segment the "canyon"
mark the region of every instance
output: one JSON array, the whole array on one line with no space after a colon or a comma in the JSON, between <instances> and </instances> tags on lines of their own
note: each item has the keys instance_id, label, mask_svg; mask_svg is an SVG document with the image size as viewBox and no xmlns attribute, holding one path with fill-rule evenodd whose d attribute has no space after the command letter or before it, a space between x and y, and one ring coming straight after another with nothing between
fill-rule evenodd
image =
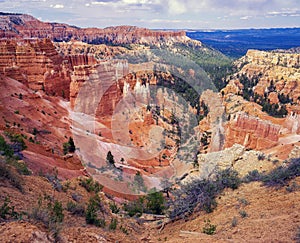
<instances>
[{"instance_id":1,"label":"canyon","mask_svg":"<svg viewBox=\"0 0 300 243\"><path fill-rule=\"evenodd\" d=\"M14 135L20 135L26 146L20 153L20 160L16 163L25 163L32 175L21 175L24 184L23 193L12 186L11 181L0 178L1 201L6 194L10 196L17 210L30 211L30 207L23 202L23 196L28 201L36 202L39 195L44 195L44 200L61 200L66 216L61 236L62 242L75 241L110 241L122 239L126 242L161 241L163 236L169 242L195 241L192 233L183 230L199 231L203 224L203 217L209 217L218 223L217 235L211 236L200 233L197 237L205 242L220 241L226 238L253 240L253 235L247 227L247 221L264 240L292 239L292 232L299 223L297 209L299 192L298 188L290 194L283 188L278 190L261 187L259 182L244 184L236 191L226 190L216 199L220 204L213 213L194 213L191 220L170 222L166 216L143 216L138 220L129 217L123 211L123 205L157 190L164 191L163 197L169 199L170 184L177 189L195 180L215 178L220 170L234 169L240 179L255 171L264 174L281 166L285 168L291 159L298 158L300 153L299 60L300 55L297 49L288 51L276 50L271 52L252 50L234 63L235 72L222 79L225 87L218 92L212 79L213 74L219 67L217 59L221 54L197 41L188 38L184 31L156 31L131 26L109 27L104 29L92 28L81 28L58 23L45 23L29 15L13 14L0 14L0 134L7 141ZM115 232L86 224L83 217L65 211L70 200L83 204L90 201L94 193L83 183L92 179L103 186L100 198L104 223L117 219L121 226ZM26 242L38 239L44 242L54 241L48 230L32 221L0 221L0 236L11 242L14 238L12 228L16 229L15 234ZM254 97L243 98L244 86L240 77L258 80L250 89L273 104L286 105L287 114L280 117L273 116L264 111L262 105L254 101ZM216 63L212 72L205 71L194 59L191 63L185 62L186 55L191 58L204 53L208 56L213 56ZM238 213L237 208L246 209L249 214L236 231L227 218ZM242 206L236 198L247 197L251 204ZM268 220L276 221L276 231L273 236ZM279 224L289 220L288 235ZM68 149L70 138L74 140L75 152ZM287 95L291 100L283 104L281 94ZM264 204L262 211L267 217L258 214L260 203ZM119 208L119 213L112 213L113 204ZM5 164L5 158L1 153L0 164ZM261 228L254 228L258 221ZM146 217L158 217L152 221ZM294 208L286 207L293 202ZM292 183L300 182L298 177Z\"/></svg>"}]
</instances>

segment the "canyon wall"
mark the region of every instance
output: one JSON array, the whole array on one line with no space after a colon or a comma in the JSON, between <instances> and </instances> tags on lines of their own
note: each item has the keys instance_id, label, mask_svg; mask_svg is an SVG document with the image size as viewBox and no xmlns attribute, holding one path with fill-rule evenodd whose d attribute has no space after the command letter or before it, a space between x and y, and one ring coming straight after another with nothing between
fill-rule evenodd
<instances>
[{"instance_id":1,"label":"canyon wall","mask_svg":"<svg viewBox=\"0 0 300 243\"><path fill-rule=\"evenodd\" d=\"M36 39L24 39L12 40L2 39L0 42L0 74L10 77L23 83L33 90L42 90L51 95L57 95L62 96L65 98L69 98L70 90L71 74L77 66L95 65L98 62L93 54L84 54L60 55L53 43L50 39L44 39L40 40Z\"/></svg>"},{"instance_id":2,"label":"canyon wall","mask_svg":"<svg viewBox=\"0 0 300 243\"><path fill-rule=\"evenodd\" d=\"M63 41L78 40L92 44L105 44L109 43L114 44L152 44L174 42L181 42L190 40L186 35L184 31L155 31L144 28L140 28L132 26L120 26L101 29L97 28L80 28L58 23L45 23L29 15L16 14L18 15L0 15L0 38L48 38L54 41Z\"/></svg>"},{"instance_id":3,"label":"canyon wall","mask_svg":"<svg viewBox=\"0 0 300 243\"><path fill-rule=\"evenodd\" d=\"M281 127L270 122L262 120L256 117L249 116L242 113L237 115L237 118L229 122L226 133L226 138L225 147L232 147L235 143L240 144L248 148L260 150L270 148L278 143L279 136L279 132Z\"/></svg>"},{"instance_id":4,"label":"canyon wall","mask_svg":"<svg viewBox=\"0 0 300 243\"><path fill-rule=\"evenodd\" d=\"M120 86L119 80L128 74L128 63L124 60L114 60L110 61L102 62L94 65L86 65L74 66L74 70L71 76L70 93L70 97L71 107L74 107L76 111L91 115L100 114L111 115L115 107L115 104L121 99L123 87Z\"/></svg>"},{"instance_id":5,"label":"canyon wall","mask_svg":"<svg viewBox=\"0 0 300 243\"><path fill-rule=\"evenodd\" d=\"M0 40L0 73L17 80L25 84L30 88L34 90L43 90L51 95L55 94L68 98L69 94L70 72L70 66L67 60L64 60L63 57L58 54L52 42L48 39L41 40Z\"/></svg>"},{"instance_id":6,"label":"canyon wall","mask_svg":"<svg viewBox=\"0 0 300 243\"><path fill-rule=\"evenodd\" d=\"M150 91L149 85L154 85L158 82L156 77L152 71L137 70L133 71L134 67L129 67L127 60L111 60L107 61L102 61L96 64L74 66L71 77L70 92L70 97L71 107L78 111L99 117L108 116L112 115L117 103L131 93L132 97L132 102L142 102L146 104L149 97ZM128 99L127 102L131 102Z\"/></svg>"}]
</instances>

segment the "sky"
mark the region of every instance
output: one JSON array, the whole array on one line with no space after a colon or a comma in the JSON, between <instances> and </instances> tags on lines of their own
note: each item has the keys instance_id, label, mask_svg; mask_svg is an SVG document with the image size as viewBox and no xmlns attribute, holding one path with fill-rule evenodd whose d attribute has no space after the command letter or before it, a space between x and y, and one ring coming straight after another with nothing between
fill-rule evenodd
<instances>
[{"instance_id":1,"label":"sky","mask_svg":"<svg viewBox=\"0 0 300 243\"><path fill-rule=\"evenodd\" d=\"M97 27L101 28L110 26L123 25L131 25L155 29L225 29L258 28L293 27L300 27L300 0L72 0L0 0L0 11L5 12L24 13L29 14L43 21L50 22L60 22L81 27Z\"/></svg>"}]
</instances>

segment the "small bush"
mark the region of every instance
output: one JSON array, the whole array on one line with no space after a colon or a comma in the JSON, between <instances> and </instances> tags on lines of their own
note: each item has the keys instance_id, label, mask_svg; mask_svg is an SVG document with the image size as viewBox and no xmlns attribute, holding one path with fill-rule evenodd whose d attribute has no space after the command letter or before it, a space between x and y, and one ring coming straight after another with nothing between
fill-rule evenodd
<instances>
[{"instance_id":1,"label":"small bush","mask_svg":"<svg viewBox=\"0 0 300 243\"><path fill-rule=\"evenodd\" d=\"M112 213L116 214L119 213L120 209L114 202L112 203L109 204L109 205L112 212Z\"/></svg>"},{"instance_id":2,"label":"small bush","mask_svg":"<svg viewBox=\"0 0 300 243\"><path fill-rule=\"evenodd\" d=\"M98 183L99 182L92 180L94 179L90 177L86 179L80 179L79 185L80 185L85 188L88 192L93 192L97 193L101 191L103 188L103 186Z\"/></svg>"},{"instance_id":3,"label":"small bush","mask_svg":"<svg viewBox=\"0 0 300 243\"><path fill-rule=\"evenodd\" d=\"M13 166L17 171L19 174L26 175L31 175L31 172L28 168L25 162L21 161L20 162L13 158L10 158L6 160L7 164L9 164Z\"/></svg>"},{"instance_id":4,"label":"small bush","mask_svg":"<svg viewBox=\"0 0 300 243\"><path fill-rule=\"evenodd\" d=\"M16 151L21 151L27 148L27 147L25 143L22 135L20 134L15 134L8 132L6 132L6 134L9 138L10 140L13 144L11 145L13 150Z\"/></svg>"},{"instance_id":5,"label":"small bush","mask_svg":"<svg viewBox=\"0 0 300 243\"><path fill-rule=\"evenodd\" d=\"M54 204L48 204L48 208L50 213L50 221L54 222L55 224L56 222L61 223L63 221L64 217L62 203L58 201L56 201L55 199Z\"/></svg>"},{"instance_id":6,"label":"small bush","mask_svg":"<svg viewBox=\"0 0 300 243\"><path fill-rule=\"evenodd\" d=\"M71 212L73 215L84 216L85 214L85 209L84 205L80 204L70 201L67 204L67 211Z\"/></svg>"},{"instance_id":7,"label":"small bush","mask_svg":"<svg viewBox=\"0 0 300 243\"><path fill-rule=\"evenodd\" d=\"M120 229L124 234L128 235L129 234L127 229L121 225L120 228Z\"/></svg>"},{"instance_id":8,"label":"small bush","mask_svg":"<svg viewBox=\"0 0 300 243\"><path fill-rule=\"evenodd\" d=\"M144 205L144 197L142 197L138 199L138 200L130 202L126 204L124 204L124 209L130 217L131 217L135 216L140 217L144 211L145 206Z\"/></svg>"},{"instance_id":9,"label":"small bush","mask_svg":"<svg viewBox=\"0 0 300 243\"><path fill-rule=\"evenodd\" d=\"M257 159L260 161L265 159L265 155L262 153L258 155Z\"/></svg>"},{"instance_id":10,"label":"small bush","mask_svg":"<svg viewBox=\"0 0 300 243\"><path fill-rule=\"evenodd\" d=\"M14 152L10 145L6 143L6 142L3 136L0 135L0 150L1 154L7 157L13 157L14 153Z\"/></svg>"},{"instance_id":11,"label":"small bush","mask_svg":"<svg viewBox=\"0 0 300 243\"><path fill-rule=\"evenodd\" d=\"M298 227L296 234L294 240L295 238L296 243L300 243L300 227Z\"/></svg>"},{"instance_id":12,"label":"small bush","mask_svg":"<svg viewBox=\"0 0 300 243\"><path fill-rule=\"evenodd\" d=\"M237 200L240 201L238 202L245 206L249 205L250 204L245 198L241 198Z\"/></svg>"},{"instance_id":13,"label":"small bush","mask_svg":"<svg viewBox=\"0 0 300 243\"><path fill-rule=\"evenodd\" d=\"M117 226L117 219L116 218L112 218L111 221L110 226L109 224L109 229L112 230L116 230Z\"/></svg>"},{"instance_id":14,"label":"small bush","mask_svg":"<svg viewBox=\"0 0 300 243\"><path fill-rule=\"evenodd\" d=\"M124 209L128 214L131 217L135 216L139 217L140 216L144 213L155 214L163 214L163 212L165 208L165 200L162 192L155 192L155 191L145 196L141 197L138 199L134 201L132 201L124 205Z\"/></svg>"},{"instance_id":15,"label":"small bush","mask_svg":"<svg viewBox=\"0 0 300 243\"><path fill-rule=\"evenodd\" d=\"M257 171L259 170L254 169L256 170L250 171L249 171L247 175L243 178L243 182L250 183L248 182L256 181L260 181L262 177L262 175Z\"/></svg>"},{"instance_id":16,"label":"small bush","mask_svg":"<svg viewBox=\"0 0 300 243\"><path fill-rule=\"evenodd\" d=\"M23 182L22 178L16 171L16 169L11 166L0 160L0 178L7 179L10 183L13 186L22 192L23 192Z\"/></svg>"},{"instance_id":17,"label":"small bush","mask_svg":"<svg viewBox=\"0 0 300 243\"><path fill-rule=\"evenodd\" d=\"M43 206L43 198L39 196L37 207L33 207L31 214L28 216L32 219L42 222L51 232L56 242L57 241L59 240L59 234L64 217L62 203L58 201L55 200L53 203L52 199L48 196L45 196L44 199L47 200L47 206Z\"/></svg>"},{"instance_id":18,"label":"small bush","mask_svg":"<svg viewBox=\"0 0 300 243\"><path fill-rule=\"evenodd\" d=\"M248 215L246 211L242 210L240 211L239 212L240 216L243 218L247 217Z\"/></svg>"},{"instance_id":19,"label":"small bush","mask_svg":"<svg viewBox=\"0 0 300 243\"><path fill-rule=\"evenodd\" d=\"M98 212L103 210L100 197L96 194L95 196L90 198L87 207L85 215L86 221L86 223L96 225L94 226L101 227L105 227L105 220L103 219L99 219L98 216Z\"/></svg>"},{"instance_id":20,"label":"small bush","mask_svg":"<svg viewBox=\"0 0 300 243\"><path fill-rule=\"evenodd\" d=\"M211 224L210 220L205 220L205 224L202 230L202 232L206 234L211 235L215 234L216 229L216 225Z\"/></svg>"},{"instance_id":21,"label":"small bush","mask_svg":"<svg viewBox=\"0 0 300 243\"><path fill-rule=\"evenodd\" d=\"M76 148L74 142L74 141L72 137L69 137L69 138L68 142L63 143L63 150L64 154L70 153L74 153Z\"/></svg>"},{"instance_id":22,"label":"small bush","mask_svg":"<svg viewBox=\"0 0 300 243\"><path fill-rule=\"evenodd\" d=\"M292 192L296 191L300 189L300 185L298 185L295 181L293 182L292 183L292 184L287 186L286 189L286 191L291 192Z\"/></svg>"},{"instance_id":23,"label":"small bush","mask_svg":"<svg viewBox=\"0 0 300 243\"><path fill-rule=\"evenodd\" d=\"M234 170L230 169L226 169L222 171L221 170L218 174L217 172L217 177L216 182L220 184L220 188L222 189L226 188L237 189L241 183L241 181L239 177L238 176L238 172Z\"/></svg>"},{"instance_id":24,"label":"small bush","mask_svg":"<svg viewBox=\"0 0 300 243\"><path fill-rule=\"evenodd\" d=\"M169 215L172 220L178 217L184 218L191 214L195 211L199 211L212 212L216 206L216 196L223 191L227 187L235 189L240 185L241 181L238 177L238 174L235 170L227 169L216 174L216 180L205 179L199 180L195 180L187 184L182 185L179 189L172 191L173 199L169 200Z\"/></svg>"},{"instance_id":25,"label":"small bush","mask_svg":"<svg viewBox=\"0 0 300 243\"><path fill-rule=\"evenodd\" d=\"M237 217L233 217L231 224L232 227L236 227L238 223L238 221Z\"/></svg>"},{"instance_id":26,"label":"small bush","mask_svg":"<svg viewBox=\"0 0 300 243\"><path fill-rule=\"evenodd\" d=\"M71 195L73 200L77 202L81 201L82 197L82 195L76 193L72 193L72 195Z\"/></svg>"},{"instance_id":27,"label":"small bush","mask_svg":"<svg viewBox=\"0 0 300 243\"><path fill-rule=\"evenodd\" d=\"M19 213L15 212L14 207L15 206L10 206L10 202L11 202L9 198L10 197L6 197L2 205L1 207L0 205L0 218L1 218L5 220L10 218L17 219L20 215Z\"/></svg>"},{"instance_id":28,"label":"small bush","mask_svg":"<svg viewBox=\"0 0 300 243\"><path fill-rule=\"evenodd\" d=\"M165 208L165 200L162 192L155 192L148 194L146 197L146 210L144 210L148 213L157 214L163 214L163 212Z\"/></svg>"},{"instance_id":29,"label":"small bush","mask_svg":"<svg viewBox=\"0 0 300 243\"><path fill-rule=\"evenodd\" d=\"M35 126L32 131L33 136L34 135L37 135L39 132L37 128Z\"/></svg>"}]
</instances>

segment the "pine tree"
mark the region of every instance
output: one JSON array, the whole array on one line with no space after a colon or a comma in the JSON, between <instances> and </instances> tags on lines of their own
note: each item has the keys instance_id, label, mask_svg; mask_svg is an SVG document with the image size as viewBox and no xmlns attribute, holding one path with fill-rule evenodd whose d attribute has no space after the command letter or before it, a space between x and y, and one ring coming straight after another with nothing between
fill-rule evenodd
<instances>
[{"instance_id":1,"label":"pine tree","mask_svg":"<svg viewBox=\"0 0 300 243\"><path fill-rule=\"evenodd\" d=\"M112 151L108 151L106 158L106 160L109 165L113 165L114 167L115 163L114 157L111 152Z\"/></svg>"}]
</instances>

